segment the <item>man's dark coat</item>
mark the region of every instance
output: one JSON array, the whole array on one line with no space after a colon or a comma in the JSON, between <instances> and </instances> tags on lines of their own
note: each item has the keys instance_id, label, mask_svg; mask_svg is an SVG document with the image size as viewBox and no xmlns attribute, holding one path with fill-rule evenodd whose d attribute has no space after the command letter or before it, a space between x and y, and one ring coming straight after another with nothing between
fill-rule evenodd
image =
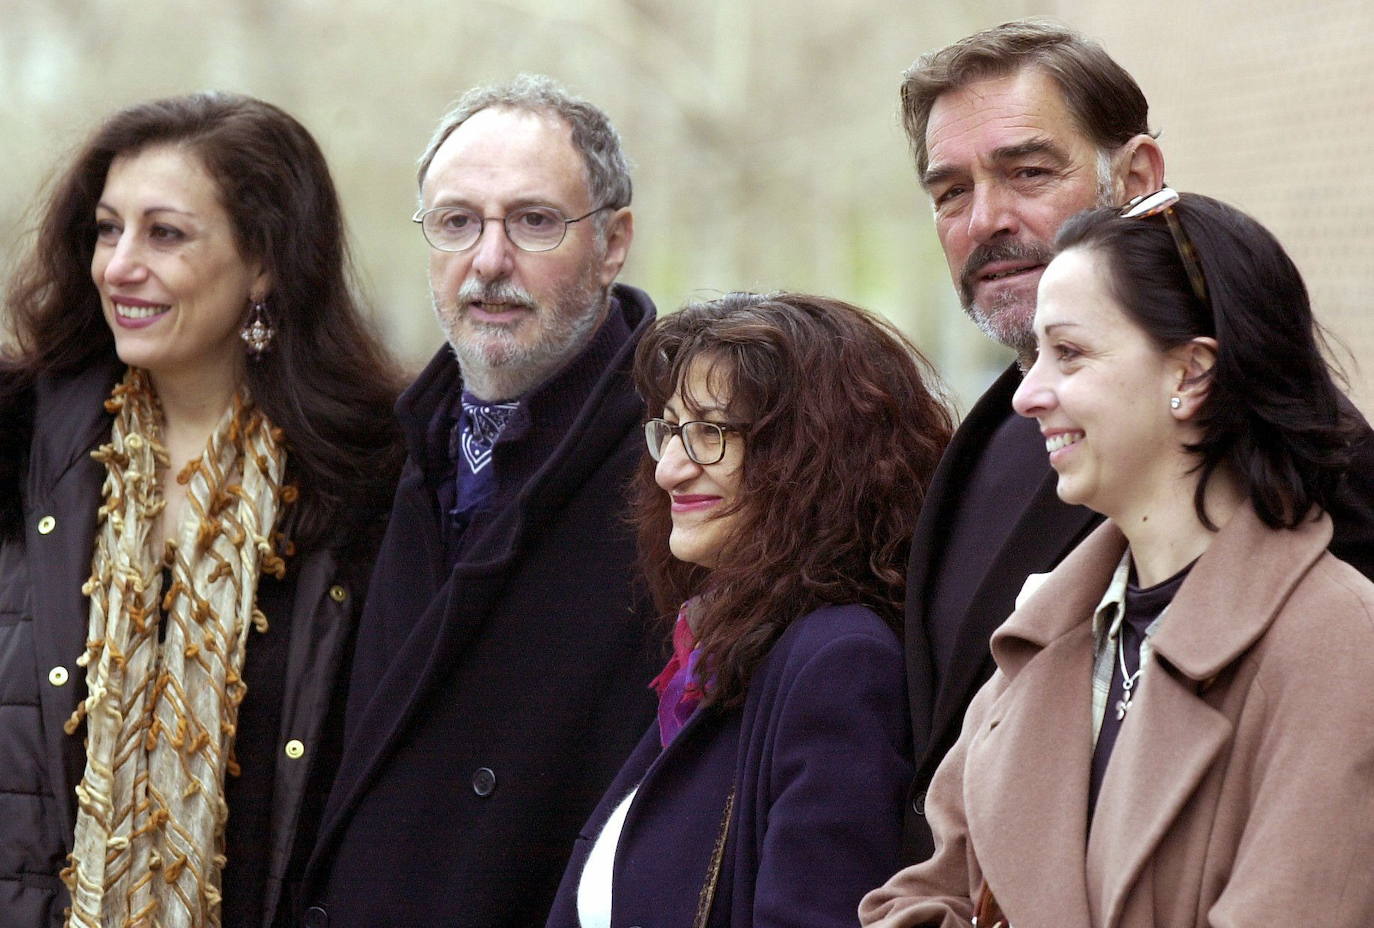
<instances>
[{"instance_id":1,"label":"man's dark coat","mask_svg":"<svg viewBox=\"0 0 1374 928\"><path fill-rule=\"evenodd\" d=\"M940 761L956 741L969 702L995 669L988 646L992 632L1012 613L1016 596L1028 574L1049 571L1101 521L1101 516L1085 507L1067 505L1057 498L1057 477L1044 454L1020 482L1025 497L1005 500L1004 512L1021 514L1013 531L998 551L987 551L985 561L942 565L944 540L956 517L962 486L995 432L1013 413L1011 399L1022 378L1013 364L989 387L957 430L934 475L914 533L908 573L905 637L916 771L906 811L906 858L912 862L927 859L935 850L924 814L924 795ZM1336 530L1330 550L1366 575L1374 578L1374 441L1366 424L1344 491L1331 511ZM966 571L979 579L977 590L953 634L958 642L950 665L937 668L928 616L936 613L926 595L936 570Z\"/></svg>"},{"instance_id":2,"label":"man's dark coat","mask_svg":"<svg viewBox=\"0 0 1374 928\"><path fill-rule=\"evenodd\" d=\"M633 592L634 543L626 518L625 487L644 453L643 407L630 382L634 346L655 315L646 294L618 285L613 292L631 333L603 361L591 389L562 388L557 376L530 399L532 428L520 454L542 453L509 505L469 529L455 567L448 569L433 486L417 462L425 459L426 428L442 404L451 404L462 386L450 351L444 350L397 405L411 454L403 472L357 645L344 756L306 877L306 926L529 926L543 923L578 830L654 715L656 705L648 684L664 658L646 608ZM493 467L511 468L497 442ZM571 410L549 422L548 409L569 406Z\"/></svg>"}]
</instances>

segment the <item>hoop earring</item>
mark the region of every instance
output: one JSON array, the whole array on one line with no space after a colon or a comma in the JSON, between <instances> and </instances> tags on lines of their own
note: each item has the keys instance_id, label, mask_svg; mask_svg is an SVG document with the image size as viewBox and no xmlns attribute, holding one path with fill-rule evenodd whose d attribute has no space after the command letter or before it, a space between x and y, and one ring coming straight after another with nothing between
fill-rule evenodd
<instances>
[{"instance_id":1,"label":"hoop earring","mask_svg":"<svg viewBox=\"0 0 1374 928\"><path fill-rule=\"evenodd\" d=\"M271 343L276 333L268 318L265 300L252 300L249 320L241 330L240 335L246 346L246 353L255 360L261 357Z\"/></svg>"}]
</instances>

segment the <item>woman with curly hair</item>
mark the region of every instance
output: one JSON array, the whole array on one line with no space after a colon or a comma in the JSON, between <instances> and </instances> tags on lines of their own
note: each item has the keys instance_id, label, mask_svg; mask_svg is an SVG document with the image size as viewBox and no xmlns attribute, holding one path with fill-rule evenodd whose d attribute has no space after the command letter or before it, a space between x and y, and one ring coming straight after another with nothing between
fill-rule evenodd
<instances>
[{"instance_id":1,"label":"woman with curly hair","mask_svg":"<svg viewBox=\"0 0 1374 928\"><path fill-rule=\"evenodd\" d=\"M909 538L923 493L950 432L950 414L923 382L924 359L892 328L846 303L798 294L731 294L661 319L639 345L634 371L653 417L645 425L649 453L636 484L642 562L659 609L674 616L672 658L653 684L660 695L659 716L581 833L548 925L556 928L636 925L824 926L853 924L860 895L899 861L903 796L912 772L901 645L894 630L900 618Z\"/></svg>"},{"instance_id":2,"label":"woman with curly hair","mask_svg":"<svg viewBox=\"0 0 1374 928\"><path fill-rule=\"evenodd\" d=\"M400 462L399 437L390 415L398 376L351 294L341 211L323 155L305 128L278 107L248 97L208 93L138 104L110 116L78 151L48 198L32 248L11 281L4 309L13 347L0 363L0 926L236 925L268 925L289 909L290 888L309 852L342 734L339 723L350 644L370 562Z\"/></svg>"}]
</instances>

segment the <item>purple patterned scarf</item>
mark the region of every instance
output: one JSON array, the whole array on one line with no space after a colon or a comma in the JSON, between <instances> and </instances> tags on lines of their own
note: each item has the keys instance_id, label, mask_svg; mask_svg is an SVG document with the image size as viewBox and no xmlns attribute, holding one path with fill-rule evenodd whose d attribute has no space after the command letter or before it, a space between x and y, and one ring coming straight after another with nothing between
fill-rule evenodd
<instances>
[{"instance_id":1,"label":"purple patterned scarf","mask_svg":"<svg viewBox=\"0 0 1374 928\"><path fill-rule=\"evenodd\" d=\"M694 647L694 636L686 619L691 600L680 609L673 630L673 653L663 670L649 685L659 694L658 719L661 745L666 747L683 727L702 700L702 691L694 676L695 667L701 651Z\"/></svg>"}]
</instances>

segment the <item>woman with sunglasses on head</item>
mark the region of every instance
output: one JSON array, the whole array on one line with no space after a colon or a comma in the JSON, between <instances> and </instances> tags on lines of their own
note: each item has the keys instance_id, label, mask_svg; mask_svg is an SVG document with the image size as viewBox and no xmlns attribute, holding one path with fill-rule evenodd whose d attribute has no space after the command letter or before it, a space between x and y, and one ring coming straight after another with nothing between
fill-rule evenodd
<instances>
[{"instance_id":1,"label":"woman with sunglasses on head","mask_svg":"<svg viewBox=\"0 0 1374 928\"><path fill-rule=\"evenodd\" d=\"M672 624L672 657L653 685L660 695L659 715L582 831L548 923L553 928L616 926L851 926L859 897L899 861L903 799L912 772L902 653L894 628L900 617L909 536L926 486L951 429L948 412L923 381L924 360L892 327L847 304L814 296L734 294L688 307L657 322L638 347L634 375L653 417L645 426L649 452L638 476L636 504L642 562L655 600Z\"/></svg>"},{"instance_id":2,"label":"woman with sunglasses on head","mask_svg":"<svg viewBox=\"0 0 1374 928\"><path fill-rule=\"evenodd\" d=\"M279 108L253 98L210 92L135 105L111 115L79 149L47 198L33 246L10 282L5 308L12 347L0 359L0 843L0 927L289 924L291 890L309 853L342 734L340 719L354 624L400 461L400 438L390 416L397 374L351 293L341 211L323 155L305 127Z\"/></svg>"},{"instance_id":3,"label":"woman with sunglasses on head","mask_svg":"<svg viewBox=\"0 0 1374 928\"><path fill-rule=\"evenodd\" d=\"M866 926L954 925L1007 923L1022 928L1180 928L1298 923L1353 928L1374 924L1374 736L1374 707L1363 688L1374 675L1374 584L1329 553L1333 508L1361 422L1332 379L1300 274L1277 241L1253 219L1214 199L1164 189L1119 211L1104 208L1075 216L1058 234L1057 253L1041 280L1035 322L1039 355L1014 397L1016 411L1039 422L1063 500L1088 506L1109 519L1054 571L1027 583L1016 611L991 639L998 671L969 708L962 735L936 776L925 805L936 836L937 854L866 897L860 913Z\"/></svg>"}]
</instances>

